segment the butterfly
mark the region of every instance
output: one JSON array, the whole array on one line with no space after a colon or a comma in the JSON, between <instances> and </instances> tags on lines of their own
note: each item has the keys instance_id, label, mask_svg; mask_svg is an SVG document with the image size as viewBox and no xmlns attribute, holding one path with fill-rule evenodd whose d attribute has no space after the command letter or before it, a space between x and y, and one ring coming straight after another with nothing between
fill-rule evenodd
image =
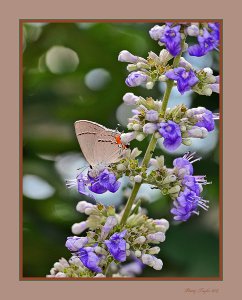
<instances>
[{"instance_id":1,"label":"butterfly","mask_svg":"<svg viewBox=\"0 0 242 300\"><path fill-rule=\"evenodd\" d=\"M85 120L76 121L74 125L76 134L80 147L85 158L89 164L92 169L96 169L105 167L110 165L110 164L118 162L122 157L123 150L127 147L121 142L120 133L116 130L109 129L97 123L91 121Z\"/></svg>"}]
</instances>

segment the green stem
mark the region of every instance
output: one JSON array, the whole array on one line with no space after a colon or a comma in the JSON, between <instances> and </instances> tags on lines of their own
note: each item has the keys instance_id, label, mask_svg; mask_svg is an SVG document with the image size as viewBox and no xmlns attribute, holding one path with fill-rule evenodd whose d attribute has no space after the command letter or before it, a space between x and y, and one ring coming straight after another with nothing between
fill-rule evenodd
<instances>
[{"instance_id":1,"label":"green stem","mask_svg":"<svg viewBox=\"0 0 242 300\"><path fill-rule=\"evenodd\" d=\"M126 221L129 216L132 206L135 200L137 194L141 185L141 183L138 183L136 182L133 187L131 194L127 202L122 218L120 224L123 225L124 225ZM142 162L142 166L148 167L147 166L148 164L155 148L157 140L153 134L152 136L149 144Z\"/></svg>"},{"instance_id":2,"label":"green stem","mask_svg":"<svg viewBox=\"0 0 242 300\"><path fill-rule=\"evenodd\" d=\"M136 182L133 187L131 194L127 202L120 224L123 225L125 224L129 216L136 197L140 187L142 183L138 183ZM157 141L156 137L155 139L155 134L153 134L150 141L141 165L143 167L147 167L156 145ZM172 88L175 82L171 80L167 80L167 85L165 93L162 100L162 106L160 112L162 117L164 116L168 103ZM179 63L182 53L182 51L178 56L174 58L173 63L173 68L177 67ZM185 40L183 40L182 43L182 47L183 47Z\"/></svg>"}]
</instances>

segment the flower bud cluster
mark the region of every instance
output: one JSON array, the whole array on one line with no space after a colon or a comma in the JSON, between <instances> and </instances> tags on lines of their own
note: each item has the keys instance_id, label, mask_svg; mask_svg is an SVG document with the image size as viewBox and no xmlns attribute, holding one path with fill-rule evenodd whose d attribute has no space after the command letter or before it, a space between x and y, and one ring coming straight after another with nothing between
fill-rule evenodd
<instances>
[{"instance_id":1,"label":"flower bud cluster","mask_svg":"<svg viewBox=\"0 0 242 300\"><path fill-rule=\"evenodd\" d=\"M160 270L163 264L161 260L154 256L160 252L159 244L165 241L165 234L170 225L166 219L157 220L149 219L141 209L129 216L125 225L121 227L120 222L123 212L118 214L112 206L106 207L101 204L93 205L85 201L82 201L77 204L77 210L88 215L86 222L86 229L88 229L84 237L75 236L67 237L66 246L73 255L69 262L63 259L58 263L55 264L48 277L95 277L106 276L110 263L120 265L120 263L126 262L128 258L135 258L136 263L149 265L155 269ZM120 271L121 275L126 273L121 266ZM77 234L77 231L73 230L75 223L72 228L74 234Z\"/></svg>"},{"instance_id":2,"label":"flower bud cluster","mask_svg":"<svg viewBox=\"0 0 242 300\"><path fill-rule=\"evenodd\" d=\"M127 127L131 132L122 134L121 139L124 144L128 144L135 139L141 142L147 135L156 133L155 134L156 139L164 137L163 144L168 151L175 151L182 143L185 145L191 145L191 141L190 138L205 138L210 131L214 130L215 125L214 123L214 119L218 119L218 115L211 112L203 107L189 109L183 104L175 106L174 108L168 108L164 114L161 113L162 102L158 100L155 100L150 97L145 99L137 96L131 93L124 94L125 103L129 102L129 98L131 102L135 99L136 108L132 110L133 116L129 120Z\"/></svg>"},{"instance_id":3,"label":"flower bud cluster","mask_svg":"<svg viewBox=\"0 0 242 300\"><path fill-rule=\"evenodd\" d=\"M191 23L184 22L180 23L167 23L161 26L157 25L150 29L149 33L151 38L157 41L160 46L165 46L166 48L173 57L179 55L182 49L182 39L187 36L196 37L198 43L193 45L188 46L185 48L191 56L196 56L198 57L206 55L210 51L218 49L220 40L220 24L216 22L204 23Z\"/></svg>"},{"instance_id":4,"label":"flower bud cluster","mask_svg":"<svg viewBox=\"0 0 242 300\"><path fill-rule=\"evenodd\" d=\"M155 81L158 81L160 76L170 69L170 67L167 62L172 59L172 57L167 50L163 49L158 56L155 52L150 51L147 59L139 57L138 56L136 60L134 59L132 64L127 65L127 69L130 73L126 79L125 83L130 87L138 86L142 84L146 86L147 89L152 89L154 85ZM131 62L130 57L137 57L132 54L126 50L122 50L119 55L118 60L122 62Z\"/></svg>"}]
</instances>

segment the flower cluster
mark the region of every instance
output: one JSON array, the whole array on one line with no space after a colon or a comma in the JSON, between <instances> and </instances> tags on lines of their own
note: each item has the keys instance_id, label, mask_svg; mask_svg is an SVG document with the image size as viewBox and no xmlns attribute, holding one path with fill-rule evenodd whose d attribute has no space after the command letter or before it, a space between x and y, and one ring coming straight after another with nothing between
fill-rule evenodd
<instances>
[{"instance_id":1,"label":"flower cluster","mask_svg":"<svg viewBox=\"0 0 242 300\"><path fill-rule=\"evenodd\" d=\"M190 146L193 138L205 139L209 132L215 130L215 121L219 116L204 107L199 107L188 109L183 103L171 108L167 107L169 96L173 87L177 88L181 95L190 90L201 95L209 96L214 92L219 94L219 76L215 76L211 68L196 69L186 60L182 57L182 53L186 51L193 56L202 56L213 50L219 49L219 23L173 23L167 23L162 26L156 25L149 31L150 37L166 48L157 55L153 52L149 52L147 59L134 55L126 50L120 52L118 60L122 62L129 62L127 69L130 73L124 82L130 87L144 86L148 89L152 89L157 81L165 83L167 88L162 100L155 100L150 97L145 98L137 96L132 93L127 93L122 97L125 104L133 106L131 119L129 118L127 127L129 132L120 134L120 142L125 149L117 162L107 165L103 168L89 169L86 175L82 173L78 175L76 179L67 182L68 187L76 187L79 193L94 198L93 193L102 194L108 191L115 193L120 187L119 179L123 176L127 176L134 185L125 208L118 213L114 207L80 201L76 207L77 211L88 216L85 221L73 224L72 229L73 236L67 237L66 246L72 255L68 263L64 258L58 261L50 271L49 277L113 277L134 276L141 273L146 264L156 270L161 270L163 265L162 260L156 256L160 251L160 243L165 242L165 235L170 223L165 219L155 219L149 218L140 206L141 200L137 198L139 187L144 183L170 197L174 204L170 211L175 221L187 221L194 214L198 215L200 208L207 210L209 201L202 198L203 185L208 184L205 175L194 175L193 163L201 158L194 159L195 153L187 153L182 157L174 158L172 168L168 168L165 164L165 159L163 155L152 157L158 139L162 138L164 148L171 152L176 150L182 144ZM124 147L134 140L143 141L148 135L152 135L150 142L142 162L137 158L142 152L137 148L131 149ZM189 35L189 40L197 39L196 44L190 45L186 44L186 39Z\"/></svg>"},{"instance_id":2,"label":"flower cluster","mask_svg":"<svg viewBox=\"0 0 242 300\"><path fill-rule=\"evenodd\" d=\"M161 113L162 101L156 100L149 98L145 99L141 97L136 96L132 93L126 93L123 98L124 102L129 105L136 105L136 108L132 110L133 116L129 118L129 122L127 126L132 132L122 134L121 137L123 144L128 144L135 139L142 141L147 135L155 133L157 139L164 137L163 144L168 151L175 151L182 143L186 145L191 145L191 141L190 138L205 138L210 131L214 130L215 125L213 121L219 117L215 114L203 107L188 109L183 105L178 105L171 109L168 108L165 113Z\"/></svg>"},{"instance_id":3,"label":"flower cluster","mask_svg":"<svg viewBox=\"0 0 242 300\"><path fill-rule=\"evenodd\" d=\"M220 28L219 23L183 23L182 24L168 23L162 26L157 25L150 29L149 33L151 38L158 41L159 45L162 46L164 45L171 55L175 57L175 56L179 55L182 50L182 40L186 40L186 36L196 37L198 44L193 45L189 46L187 50L189 55L198 57L206 55L209 52L215 49L217 50L219 46L220 34Z\"/></svg>"},{"instance_id":4,"label":"flower cluster","mask_svg":"<svg viewBox=\"0 0 242 300\"><path fill-rule=\"evenodd\" d=\"M85 201L80 201L77 205L76 209L80 212L88 215L85 225L77 223L72 226L72 232L75 234L81 234L84 230L88 229L85 237L72 236L67 238L66 246L73 256L69 264L64 260L56 264L52 270L50 276L55 277L81 277L85 276L92 277L109 274L109 267L111 263L118 265L131 259L135 259L135 265L140 267L145 264L157 270L161 269L163 265L162 261L154 255L160 252L159 244L165 241L165 234L169 226L168 220L162 219L158 220L149 219L139 207L137 212L130 215L125 225L121 228L120 221L123 212L118 214L112 206L106 207L100 204L94 205ZM121 267L121 274L125 274ZM72 267L74 263L76 268ZM126 273L128 268L126 264Z\"/></svg>"},{"instance_id":5,"label":"flower cluster","mask_svg":"<svg viewBox=\"0 0 242 300\"><path fill-rule=\"evenodd\" d=\"M156 81L163 82L171 79L177 86L178 91L182 94L191 90L199 94L209 96L214 92L219 93L219 76L214 76L212 68L206 68L199 70L194 69L191 64L182 57L180 58L178 67L174 68L168 63L172 57L167 50L163 49L158 56L150 51L147 60L142 58L143 61L136 64L128 65L127 69L131 72L126 79L126 83L130 88L144 84L147 89L152 89ZM129 62L129 60L125 60L127 54L134 56L126 50L120 51L119 58L121 62Z\"/></svg>"}]
</instances>

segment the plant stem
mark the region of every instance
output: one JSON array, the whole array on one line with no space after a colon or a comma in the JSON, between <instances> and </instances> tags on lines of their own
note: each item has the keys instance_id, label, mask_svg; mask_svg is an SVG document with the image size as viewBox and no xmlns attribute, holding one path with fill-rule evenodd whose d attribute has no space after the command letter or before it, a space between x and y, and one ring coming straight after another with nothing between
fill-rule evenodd
<instances>
[{"instance_id":1,"label":"plant stem","mask_svg":"<svg viewBox=\"0 0 242 300\"><path fill-rule=\"evenodd\" d=\"M132 206L135 200L137 194L141 185L141 183L135 183L132 190L131 194L127 202L122 218L120 224L123 225L124 225L126 221L129 216ZM142 162L142 166L148 167L147 166L148 164L155 148L157 140L153 134L152 136L149 144Z\"/></svg>"},{"instance_id":2,"label":"plant stem","mask_svg":"<svg viewBox=\"0 0 242 300\"><path fill-rule=\"evenodd\" d=\"M121 220L120 224L123 225L125 224L129 216L134 202L142 182L140 183L135 183L132 190L131 194L128 200L123 214ZM160 111L161 117L163 117L166 111L166 110L171 92L174 82L173 80L167 80L167 85L164 96L163 96L161 109ZM156 137L155 139L155 134L153 134L150 141L141 165L143 167L147 167L156 145L157 141ZM178 66L182 53L182 51L178 56L174 58L173 63L173 68L175 68ZM183 40L182 43L182 47L183 47L185 40Z\"/></svg>"}]
</instances>

